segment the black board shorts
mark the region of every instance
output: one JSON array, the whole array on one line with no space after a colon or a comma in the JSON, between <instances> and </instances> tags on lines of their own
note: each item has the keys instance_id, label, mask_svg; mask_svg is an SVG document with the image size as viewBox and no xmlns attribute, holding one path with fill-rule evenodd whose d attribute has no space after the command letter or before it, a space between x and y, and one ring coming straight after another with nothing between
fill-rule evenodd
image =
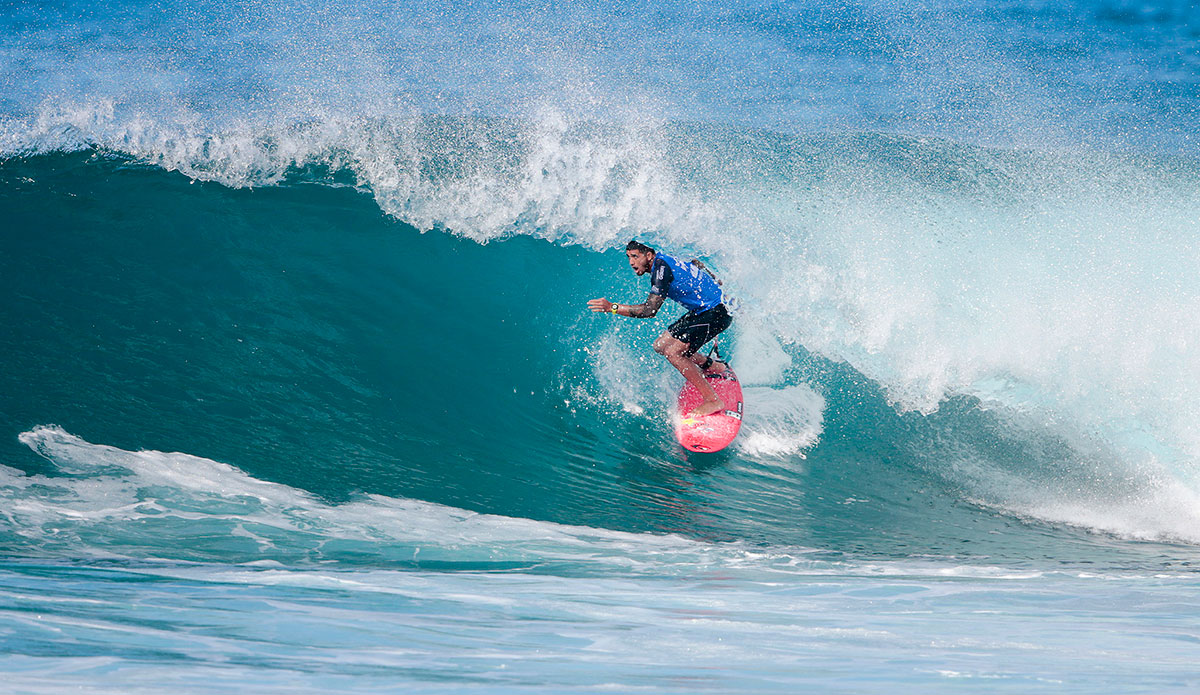
<instances>
[{"instance_id":1,"label":"black board shorts","mask_svg":"<svg viewBox=\"0 0 1200 695\"><path fill-rule=\"evenodd\" d=\"M668 331L671 336L688 344L688 348L682 353L689 357L696 353L703 345L730 326L732 318L722 303L703 312L689 312L681 317L669 326Z\"/></svg>"}]
</instances>

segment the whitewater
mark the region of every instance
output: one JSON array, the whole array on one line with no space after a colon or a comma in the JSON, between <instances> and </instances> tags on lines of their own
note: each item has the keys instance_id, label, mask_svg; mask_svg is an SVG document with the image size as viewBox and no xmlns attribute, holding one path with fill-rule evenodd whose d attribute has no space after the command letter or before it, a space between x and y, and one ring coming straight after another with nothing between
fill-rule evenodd
<instances>
[{"instance_id":1,"label":"whitewater","mask_svg":"<svg viewBox=\"0 0 1200 695\"><path fill-rule=\"evenodd\" d=\"M0 665L9 692L679 692L1196 692L1200 624L1200 320L1200 13L1188 2L1087 1L620 3L197 2L183 6L151 1L14 5L0 20ZM739 440L719 455L688 454L672 438L669 410L682 380L649 346L668 323L590 314L588 298L640 302L649 288L629 272L622 249L631 237L714 267L736 310L723 344L745 386L746 416Z\"/></svg>"}]
</instances>

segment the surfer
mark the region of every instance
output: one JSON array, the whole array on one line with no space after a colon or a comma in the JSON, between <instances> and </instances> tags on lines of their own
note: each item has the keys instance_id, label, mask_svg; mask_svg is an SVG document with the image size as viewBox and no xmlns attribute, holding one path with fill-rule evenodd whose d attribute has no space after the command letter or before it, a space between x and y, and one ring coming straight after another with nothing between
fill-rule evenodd
<instances>
[{"instance_id":1,"label":"surfer","mask_svg":"<svg viewBox=\"0 0 1200 695\"><path fill-rule=\"evenodd\" d=\"M732 319L723 303L723 295L719 282L698 259L683 263L633 239L627 244L626 253L631 267L637 275L651 274L651 289L646 302L635 305L614 303L605 298L592 299L587 303L593 312L605 312L634 318L650 318L655 316L667 297L681 304L689 310L657 338L653 345L654 350L665 357L701 394L704 400L685 416L694 418L715 413L723 408L723 403L701 372L717 373L725 370L728 365L711 357L702 357L696 354L699 349L731 324Z\"/></svg>"}]
</instances>

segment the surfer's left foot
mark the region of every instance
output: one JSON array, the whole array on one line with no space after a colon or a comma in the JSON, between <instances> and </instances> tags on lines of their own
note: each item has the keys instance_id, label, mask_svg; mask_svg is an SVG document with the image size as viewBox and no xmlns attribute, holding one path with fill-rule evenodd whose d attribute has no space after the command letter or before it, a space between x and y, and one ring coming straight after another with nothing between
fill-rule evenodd
<instances>
[{"instance_id":1,"label":"surfer's left foot","mask_svg":"<svg viewBox=\"0 0 1200 695\"><path fill-rule=\"evenodd\" d=\"M715 413L723 409L723 404L720 400L714 399L704 401L691 411L688 415L689 418L698 418Z\"/></svg>"},{"instance_id":2,"label":"surfer's left foot","mask_svg":"<svg viewBox=\"0 0 1200 695\"><path fill-rule=\"evenodd\" d=\"M714 360L708 368L703 371L708 374L718 374L724 372L728 367L727 363L720 361Z\"/></svg>"}]
</instances>

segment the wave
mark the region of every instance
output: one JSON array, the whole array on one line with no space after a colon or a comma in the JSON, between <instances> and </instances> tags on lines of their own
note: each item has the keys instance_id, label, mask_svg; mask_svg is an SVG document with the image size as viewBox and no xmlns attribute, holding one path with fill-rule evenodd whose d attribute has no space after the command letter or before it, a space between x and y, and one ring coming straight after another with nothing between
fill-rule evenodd
<instances>
[{"instance_id":1,"label":"wave","mask_svg":"<svg viewBox=\"0 0 1200 695\"><path fill-rule=\"evenodd\" d=\"M520 424L540 437L537 459L596 463L613 430L580 424L567 445L552 440L576 418L610 417L653 443L650 460L671 460L653 417L671 397L673 375L645 355L646 328L590 322L567 297L639 294L610 253L630 237L711 261L738 302L737 364L762 409L750 409L739 454L753 463L806 471L840 437L877 452L894 446L908 476L961 490L956 497L1016 513L1144 537L1192 538L1191 526L1138 513L1158 502L1184 509L1197 486L1200 326L1184 319L1200 307L1194 220L1200 217L1192 84L1180 60L1194 44L1194 12L1177 8L1149 14L1120 2L1078 2L1054 11L981 2L910 9L870 2L825 8L752 5L708 11L700 23L677 6L623 9L587 2L566 14L524 4L471 8L266 4L254 15L209 5L149 14L119 3L22 9L4 21L12 86L0 102L0 168L7 216L60 245L60 259L23 234L6 237L9 266L8 353L33 401L59 388L34 354L66 354L95 411L103 382L119 400L127 384L155 384L131 397L189 418L164 393L222 393L224 413L243 413L256 443L284 440L290 421L323 422L322 441L333 452L414 450L452 439L474 403L441 394L433 376L410 377L400 363L438 375L450 370L491 409L528 408ZM535 515L546 510L424 471L409 494ZM400 384L440 408L434 435L374 427L409 398L388 383ZM76 303L141 332L132 338L116 328L98 344L127 377L118 381L92 358L91 326L69 318ZM14 430L64 419L23 401L9 406ZM506 377L498 381L467 346L495 344ZM452 257L477 286L450 285L436 269ZM445 48L465 38L480 50L471 66ZM576 505L603 496L569 475ZM252 404L284 391L294 399L265 414ZM510 442L510 430L485 422L474 434ZM163 332L167 325L196 330L190 343ZM1124 522L1102 519L1130 499ZM92 258L108 258L104 273L86 272ZM446 238L413 241L412 228ZM762 532L740 518L735 534ZM504 333L480 317L504 316ZM481 442L463 456L492 455ZM400 339L380 326L405 326Z\"/></svg>"},{"instance_id":2,"label":"wave","mask_svg":"<svg viewBox=\"0 0 1200 695\"><path fill-rule=\"evenodd\" d=\"M986 150L937 141L881 136L803 138L679 125L658 130L660 187L644 186L618 172L640 167L638 153L627 168L594 169L595 158L624 161L597 125L580 122L569 136L541 141L563 167L536 192L550 201L545 218L532 198L503 212L503 226L454 228L420 242L381 222L331 192L313 208L312 183L339 185L332 158L316 169L308 157L290 162L268 212L228 188L195 190L99 150L63 160L60 155L14 158L5 163L5 186L23 193L14 218L24 225L54 200L67 170L91 199L147 211L135 227L113 228L103 207L76 210L56 228L64 250L84 240L70 230L96 224L116 254L142 254L150 267L170 263L183 248L204 260L205 275L179 278L195 298L182 316L205 316L208 339L237 346L253 334L271 375L311 372L287 417L348 423L325 433L331 453L400 438L455 442L456 417L475 421L470 404L449 394L478 390L496 408L546 409L528 417L544 465L565 454L584 467L606 459L611 428L570 423L612 411L635 438L652 434L651 459L670 460L670 441L653 422L673 393L672 372L647 356L645 325L588 321L571 298L638 293L611 254L596 254L619 234L606 220L698 197L702 207L633 231L646 241L704 255L717 267L740 306L735 360L762 408L750 408L740 450L758 477L772 461L822 451L845 461L828 429L876 452L892 446L907 468L990 508L1142 538L1194 539L1191 515L1146 513L1149 508L1187 510L1195 484L1194 396L1200 383L1190 356L1197 328L1184 320L1199 297L1187 243L1195 177L1186 160ZM359 195L447 211L446 221L496 213L487 197L507 186L532 186L520 155L499 170L462 144L465 131L502 141L514 122L436 120L427 123L421 168L412 172L435 196L358 180ZM540 350L554 359L507 386L456 346L494 342L496 334L475 317L499 315L515 321L502 360L527 360ZM412 387L450 414L427 421L437 434L381 434L356 401L387 398L376 407L394 409ZM178 300L156 275L107 287L84 268L56 265L74 282L73 297L162 297L156 320L179 314ZM656 501L651 526L755 538L765 526L743 515L685 519ZM203 383L249 383L220 402L271 396L271 382L245 372L248 357L220 348ZM419 383L381 361L385 325L419 330L405 362L437 366ZM496 456L485 442L512 438L497 424L474 424L464 456ZM566 521L607 494L576 475L568 486L576 497L556 521ZM157 230L180 205L199 223L162 249ZM373 237L325 235L351 220L389 238L391 255L380 255ZM460 503L481 491L448 497L425 469L414 496ZM464 294L438 267L452 256L458 273L480 283ZM325 284L323 292L269 269L278 261ZM787 511L766 535L806 538ZM440 396L436 375L457 369L464 384ZM243 230L237 239L205 229L216 218ZM509 498L504 512L537 517L544 512ZM50 289L31 275L18 292L35 297ZM172 353L140 352L147 364L170 365ZM561 427L579 428L582 439L553 443ZM281 432L288 420L257 417L258 426ZM625 528L615 515L588 518L590 523ZM179 378L174 366L151 378L155 384ZM337 391L315 381L317 373L332 375ZM533 402L513 401L506 391L533 394ZM639 448L629 439L614 451L621 456ZM487 178L475 198L460 193ZM513 456L510 473L531 465ZM860 498L849 482L841 499ZM455 238L504 244L460 245ZM453 133L453 147L433 134ZM150 309L136 305L126 322ZM309 260L334 252L337 262ZM522 306L539 306L531 322ZM48 344L46 352L80 349Z\"/></svg>"}]
</instances>

